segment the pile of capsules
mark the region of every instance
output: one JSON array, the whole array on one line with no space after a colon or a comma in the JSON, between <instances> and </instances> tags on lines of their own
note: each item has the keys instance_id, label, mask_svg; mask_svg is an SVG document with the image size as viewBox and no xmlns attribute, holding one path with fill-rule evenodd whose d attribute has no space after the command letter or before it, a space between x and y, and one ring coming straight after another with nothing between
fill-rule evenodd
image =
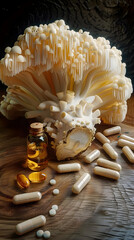
<instances>
[{"instance_id":1,"label":"pile of capsules","mask_svg":"<svg viewBox=\"0 0 134 240\"><path fill-rule=\"evenodd\" d=\"M97 160L97 166L95 166L93 170L94 174L108 178L118 180L120 176L121 165L116 162L111 161L107 159L100 158L100 152L97 148L84 157L83 161L89 164L95 160ZM116 134L121 133L121 126L116 126L111 128L105 129L102 134L101 132L97 132L95 136L96 139L103 144L102 148L112 160L116 160L118 158L118 154L110 144L110 140L106 137ZM16 234L21 235L34 229L43 226L46 222L45 216L41 215L23 222L16 225ZM118 146L122 147L122 151L129 161L129 162L134 163L134 154L132 150L134 150L134 138L130 137L126 135L122 134L119 139L117 143ZM49 166L57 172L60 173L79 172L82 166L78 163L72 163L60 164L49 162ZM31 193L27 193L21 194L14 196L13 201L14 204L18 204L36 201L40 200L42 196L40 192L33 192ZM75 194L79 194L90 181L91 177L90 173L83 173L80 177L72 187L72 192ZM49 238L51 234L49 231L37 230L37 237ZM52 216L56 215L56 211L58 210L58 205L53 205L49 212L49 215ZM33 179L41 179L41 176L35 177L34 174L42 174L41 172L38 172L29 174L29 178L33 183ZM56 185L56 180L51 178L50 183L52 185ZM59 194L59 189L54 189L53 194L55 195ZM46 177L44 175L44 180Z\"/></svg>"}]
</instances>

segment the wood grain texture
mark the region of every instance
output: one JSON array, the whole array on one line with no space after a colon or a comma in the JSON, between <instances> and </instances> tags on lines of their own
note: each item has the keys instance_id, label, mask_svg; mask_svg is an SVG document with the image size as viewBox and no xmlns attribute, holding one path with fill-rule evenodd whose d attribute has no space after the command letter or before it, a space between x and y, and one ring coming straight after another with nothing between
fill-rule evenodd
<instances>
[{"instance_id":1,"label":"wood grain texture","mask_svg":"<svg viewBox=\"0 0 134 240\"><path fill-rule=\"evenodd\" d=\"M109 138L113 147L115 148L119 155L117 162L122 165L121 177L118 182L93 175L93 167L97 164L94 162L90 165L83 162L83 157L74 160L81 163L82 169L79 173L58 174L53 170L48 167L43 171L47 174L47 178L44 183L36 184L31 184L27 190L20 190L17 185L15 180L18 173L23 173L27 176L31 171L22 167L22 163L25 159L26 155L26 139L29 124L25 119L21 119L14 121L9 121L2 116L0 116L0 240L31 240L36 239L35 230L22 236L17 236L15 233L15 225L20 222L41 214L45 215L47 219L47 224L41 229L48 230L52 233L51 239L56 240L94 240L98 239L111 240L115 239L126 240L130 240L134 239L134 204L134 186L133 182L134 176L134 165L129 163L126 158L122 153L120 148L117 146L118 134L110 137ZM23 204L19 206L13 205L12 198L15 194L40 190L43 196L39 202ZM134 101L134 96L128 101L128 114L123 124L121 124L122 132L134 137L134 113L133 109ZM72 194L71 189L73 184L83 172L89 172L92 178L90 182L82 192L78 195ZM101 150L101 157L107 157L102 148L101 144L95 139L88 152L96 148ZM53 204L57 204L59 208L55 217L50 217L48 212ZM52 190L57 187L60 190L60 194L56 196L52 196ZM101 131L110 126L107 125L102 124L97 126L97 130ZM55 186L50 186L48 181L52 178L55 178L57 182Z\"/></svg>"}]
</instances>

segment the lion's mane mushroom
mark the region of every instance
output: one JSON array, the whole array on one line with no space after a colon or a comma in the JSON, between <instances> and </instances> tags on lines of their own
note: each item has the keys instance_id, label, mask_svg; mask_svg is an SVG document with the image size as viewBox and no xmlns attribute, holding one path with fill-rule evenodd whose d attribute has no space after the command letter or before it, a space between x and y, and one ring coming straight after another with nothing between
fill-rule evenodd
<instances>
[{"instance_id":1,"label":"lion's mane mushroom","mask_svg":"<svg viewBox=\"0 0 134 240\"><path fill-rule=\"evenodd\" d=\"M5 50L6 54L0 62L0 78L8 86L7 91L7 95L3 97L0 109L3 115L10 119L23 115L27 118L39 118L44 124L49 135L53 138L52 145L56 149L56 153L58 160L73 157L87 148L91 144L95 131L95 124L100 123L99 115L105 123L118 123L124 120L127 110L126 100L131 97L132 89L131 79L125 77L126 71L126 65L122 61L121 51L113 47L111 48L109 41L102 37L95 39L87 32L69 30L69 26L62 20L58 20L53 23L47 25L33 26L26 28L23 35L20 35L12 48L8 47Z\"/></svg>"}]
</instances>

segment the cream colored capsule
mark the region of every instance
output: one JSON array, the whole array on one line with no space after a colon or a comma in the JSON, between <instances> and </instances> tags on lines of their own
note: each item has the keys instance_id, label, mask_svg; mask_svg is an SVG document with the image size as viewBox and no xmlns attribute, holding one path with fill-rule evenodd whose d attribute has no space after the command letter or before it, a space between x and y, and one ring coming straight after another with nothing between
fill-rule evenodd
<instances>
[{"instance_id":1,"label":"cream colored capsule","mask_svg":"<svg viewBox=\"0 0 134 240\"><path fill-rule=\"evenodd\" d=\"M97 149L96 149L91 152L86 156L85 156L83 160L85 161L83 162L90 163L92 162L100 156L100 151Z\"/></svg>"},{"instance_id":2,"label":"cream colored capsule","mask_svg":"<svg viewBox=\"0 0 134 240\"><path fill-rule=\"evenodd\" d=\"M120 137L120 139L124 139L131 142L134 142L134 138L131 137L124 134L123 133Z\"/></svg>"},{"instance_id":3,"label":"cream colored capsule","mask_svg":"<svg viewBox=\"0 0 134 240\"><path fill-rule=\"evenodd\" d=\"M124 154L127 158L129 161L129 162L134 163L134 154L130 148L128 147L130 146L124 146L122 149L122 150Z\"/></svg>"},{"instance_id":4,"label":"cream colored capsule","mask_svg":"<svg viewBox=\"0 0 134 240\"><path fill-rule=\"evenodd\" d=\"M93 171L94 171L94 174L99 175L104 177L109 178L116 180L118 180L120 176L119 172L111 169L101 167L97 166L96 166Z\"/></svg>"},{"instance_id":5,"label":"cream colored capsule","mask_svg":"<svg viewBox=\"0 0 134 240\"><path fill-rule=\"evenodd\" d=\"M98 158L97 161L97 163L99 166L111 169L118 171L120 171L122 169L120 164L113 162L103 158Z\"/></svg>"},{"instance_id":6,"label":"cream colored capsule","mask_svg":"<svg viewBox=\"0 0 134 240\"><path fill-rule=\"evenodd\" d=\"M76 194L79 194L82 190L88 183L90 181L91 177L89 173L84 173L76 182L73 186L72 188L72 192Z\"/></svg>"},{"instance_id":7,"label":"cream colored capsule","mask_svg":"<svg viewBox=\"0 0 134 240\"><path fill-rule=\"evenodd\" d=\"M59 173L64 173L71 172L80 171L81 167L82 166L78 163L68 163L66 164L61 164L57 165L56 171Z\"/></svg>"},{"instance_id":8,"label":"cream colored capsule","mask_svg":"<svg viewBox=\"0 0 134 240\"><path fill-rule=\"evenodd\" d=\"M103 148L106 153L114 160L116 160L118 158L118 154L117 153L109 143L105 143L104 145L103 143Z\"/></svg>"},{"instance_id":9,"label":"cream colored capsule","mask_svg":"<svg viewBox=\"0 0 134 240\"><path fill-rule=\"evenodd\" d=\"M97 132L95 136L97 140L101 142L102 144L106 143L110 143L110 140L106 137L100 132Z\"/></svg>"},{"instance_id":10,"label":"cream colored capsule","mask_svg":"<svg viewBox=\"0 0 134 240\"><path fill-rule=\"evenodd\" d=\"M20 204L31 202L38 201L42 198L42 194L39 192L33 192L29 193L25 193L16 195L13 197L13 203L17 205Z\"/></svg>"},{"instance_id":11,"label":"cream colored capsule","mask_svg":"<svg viewBox=\"0 0 134 240\"><path fill-rule=\"evenodd\" d=\"M103 133L105 136L108 136L116 134L121 132L121 127L119 126L114 126L116 127L109 128L104 130Z\"/></svg>"},{"instance_id":12,"label":"cream colored capsule","mask_svg":"<svg viewBox=\"0 0 134 240\"><path fill-rule=\"evenodd\" d=\"M126 140L124 139L119 139L118 141L118 145L122 147L127 146L133 150L134 150L134 143Z\"/></svg>"},{"instance_id":13,"label":"cream colored capsule","mask_svg":"<svg viewBox=\"0 0 134 240\"><path fill-rule=\"evenodd\" d=\"M44 225L45 225L46 221L46 219L44 215L39 215L39 216L29 219L16 225L16 234L20 235L24 235L23 234L31 231L35 229Z\"/></svg>"}]
</instances>

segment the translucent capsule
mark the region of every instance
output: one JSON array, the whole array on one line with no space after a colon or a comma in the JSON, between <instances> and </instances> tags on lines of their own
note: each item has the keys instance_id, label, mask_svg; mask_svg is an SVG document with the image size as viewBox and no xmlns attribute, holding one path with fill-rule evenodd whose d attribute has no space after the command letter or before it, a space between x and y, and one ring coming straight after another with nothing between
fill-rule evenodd
<instances>
[{"instance_id":1,"label":"translucent capsule","mask_svg":"<svg viewBox=\"0 0 134 240\"><path fill-rule=\"evenodd\" d=\"M72 188L72 192L76 194L79 194L82 190L88 183L90 181L91 177L89 173L83 173L83 174L76 182L73 186Z\"/></svg>"},{"instance_id":2,"label":"translucent capsule","mask_svg":"<svg viewBox=\"0 0 134 240\"><path fill-rule=\"evenodd\" d=\"M110 140L106 137L100 132L97 132L95 136L95 138L103 144L106 143L110 143Z\"/></svg>"},{"instance_id":3,"label":"translucent capsule","mask_svg":"<svg viewBox=\"0 0 134 240\"><path fill-rule=\"evenodd\" d=\"M44 215L39 215L39 216L29 219L16 225L16 234L21 235L22 235L35 229L44 225L45 225L46 221L46 219Z\"/></svg>"},{"instance_id":4,"label":"translucent capsule","mask_svg":"<svg viewBox=\"0 0 134 240\"><path fill-rule=\"evenodd\" d=\"M122 150L124 154L127 158L129 161L129 162L134 163L134 154L131 149L127 146L124 146L122 149Z\"/></svg>"},{"instance_id":5,"label":"translucent capsule","mask_svg":"<svg viewBox=\"0 0 134 240\"><path fill-rule=\"evenodd\" d=\"M120 176L119 172L111 169L101 167L97 166L96 166L93 171L95 173L93 174L99 175L104 177L109 178L116 180L118 180Z\"/></svg>"},{"instance_id":6,"label":"translucent capsule","mask_svg":"<svg viewBox=\"0 0 134 240\"><path fill-rule=\"evenodd\" d=\"M91 163L92 162L100 156L100 151L97 149L94 150L88 154L88 155L84 157L83 161L87 163Z\"/></svg>"},{"instance_id":7,"label":"translucent capsule","mask_svg":"<svg viewBox=\"0 0 134 240\"><path fill-rule=\"evenodd\" d=\"M131 142L134 142L134 138L131 137L124 134L123 133L120 137L120 139L124 139Z\"/></svg>"},{"instance_id":8,"label":"translucent capsule","mask_svg":"<svg viewBox=\"0 0 134 240\"><path fill-rule=\"evenodd\" d=\"M113 162L103 158L98 158L97 161L97 163L99 166L111 169L118 171L120 171L122 169L120 164Z\"/></svg>"},{"instance_id":9,"label":"translucent capsule","mask_svg":"<svg viewBox=\"0 0 134 240\"><path fill-rule=\"evenodd\" d=\"M23 174L18 174L17 177L17 183L19 187L23 189L24 188L28 188L30 184L30 183L27 177Z\"/></svg>"},{"instance_id":10,"label":"translucent capsule","mask_svg":"<svg viewBox=\"0 0 134 240\"><path fill-rule=\"evenodd\" d=\"M131 142L124 139L119 139L118 141L118 145L122 147L127 146L133 150L134 150L134 142Z\"/></svg>"},{"instance_id":11,"label":"translucent capsule","mask_svg":"<svg viewBox=\"0 0 134 240\"><path fill-rule=\"evenodd\" d=\"M43 182L46 178L47 177L45 173L39 172L33 172L30 174L29 175L28 177L29 179L32 183L39 183Z\"/></svg>"},{"instance_id":12,"label":"translucent capsule","mask_svg":"<svg viewBox=\"0 0 134 240\"><path fill-rule=\"evenodd\" d=\"M118 154L117 153L109 143L105 143L104 145L103 143L103 148L105 152L109 155L111 159L116 160L118 158Z\"/></svg>"},{"instance_id":13,"label":"translucent capsule","mask_svg":"<svg viewBox=\"0 0 134 240\"><path fill-rule=\"evenodd\" d=\"M119 126L114 126L116 127L109 128L104 130L103 133L105 136L108 136L116 134L121 132L121 127Z\"/></svg>"},{"instance_id":14,"label":"translucent capsule","mask_svg":"<svg viewBox=\"0 0 134 240\"><path fill-rule=\"evenodd\" d=\"M30 202L38 201L42 198L42 194L39 192L32 192L28 193L18 194L13 197L13 203L17 205L20 204L22 204Z\"/></svg>"}]
</instances>

